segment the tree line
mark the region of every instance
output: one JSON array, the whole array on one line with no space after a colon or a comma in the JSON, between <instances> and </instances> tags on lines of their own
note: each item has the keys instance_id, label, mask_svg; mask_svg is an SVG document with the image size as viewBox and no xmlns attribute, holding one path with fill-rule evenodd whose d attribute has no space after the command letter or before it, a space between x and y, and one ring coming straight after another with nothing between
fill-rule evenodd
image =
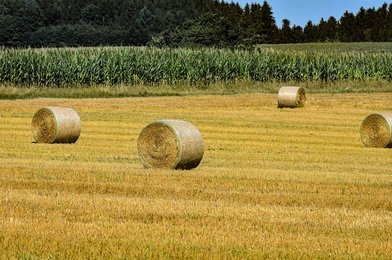
<instances>
[{"instance_id":1,"label":"tree line","mask_svg":"<svg viewBox=\"0 0 392 260\"><path fill-rule=\"evenodd\" d=\"M338 19L331 16L326 20L322 19L314 25L310 20L304 27L293 25L285 18L278 27L273 14L272 8L266 0L261 4L253 3L242 7L237 3L228 3L217 0L55 0L0 0L0 46L11 47L46 47L120 45L183 46L189 47L202 46L227 47L246 46L267 43L292 43L333 41L348 42L375 41L392 41L392 4L384 4L378 8L360 8L357 13L346 12Z\"/></svg>"}]
</instances>

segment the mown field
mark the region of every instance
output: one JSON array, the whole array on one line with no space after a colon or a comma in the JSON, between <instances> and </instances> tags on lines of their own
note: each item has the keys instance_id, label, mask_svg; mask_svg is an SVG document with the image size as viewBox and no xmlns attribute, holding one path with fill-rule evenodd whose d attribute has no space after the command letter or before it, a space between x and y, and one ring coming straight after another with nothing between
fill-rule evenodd
<instances>
[{"instance_id":1,"label":"mown field","mask_svg":"<svg viewBox=\"0 0 392 260\"><path fill-rule=\"evenodd\" d=\"M276 94L260 94L255 93L224 96L200 96L108 99L52 99L0 100L0 258L135 258L191 258L236 259L269 257L274 258L338 258L389 259L392 251L392 150L365 148L360 141L359 127L363 119L371 112L384 110L392 111L392 93L354 94L309 94L306 107L299 109L277 109ZM160 118L174 118L188 120L197 126L204 136L205 152L201 165L193 171L145 170L137 159L136 140L142 128L149 123ZM40 108L49 105L73 106L80 114L82 121L82 134L77 143L70 145L50 145L33 143L30 127L32 116Z\"/></svg>"}]
</instances>

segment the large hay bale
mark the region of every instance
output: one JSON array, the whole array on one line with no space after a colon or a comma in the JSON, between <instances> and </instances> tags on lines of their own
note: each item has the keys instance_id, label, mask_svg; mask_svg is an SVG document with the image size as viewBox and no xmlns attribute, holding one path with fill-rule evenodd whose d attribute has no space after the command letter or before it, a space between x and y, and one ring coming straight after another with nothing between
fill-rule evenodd
<instances>
[{"instance_id":1,"label":"large hay bale","mask_svg":"<svg viewBox=\"0 0 392 260\"><path fill-rule=\"evenodd\" d=\"M160 120L147 125L141 132L137 142L139 159L146 168L157 168L180 169L191 169L198 166L202 159L204 151L204 144L202 136L199 130L192 124L188 122L179 120Z\"/></svg>"},{"instance_id":2,"label":"large hay bale","mask_svg":"<svg viewBox=\"0 0 392 260\"><path fill-rule=\"evenodd\" d=\"M32 121L32 130L33 138L39 143L72 143L76 142L80 135L81 129L80 118L77 112L71 108L61 107L46 107L38 110L34 115Z\"/></svg>"},{"instance_id":3,"label":"large hay bale","mask_svg":"<svg viewBox=\"0 0 392 260\"><path fill-rule=\"evenodd\" d=\"M305 105L306 101L306 94L305 89L301 87L289 86L285 86L281 87L278 93L278 107L281 108L286 108L284 107L291 108L295 108L302 107Z\"/></svg>"},{"instance_id":4,"label":"large hay bale","mask_svg":"<svg viewBox=\"0 0 392 260\"><path fill-rule=\"evenodd\" d=\"M392 113L380 112L382 113L374 113L367 116L362 123L360 130L361 138L363 144L367 147L388 148L392 148Z\"/></svg>"}]
</instances>

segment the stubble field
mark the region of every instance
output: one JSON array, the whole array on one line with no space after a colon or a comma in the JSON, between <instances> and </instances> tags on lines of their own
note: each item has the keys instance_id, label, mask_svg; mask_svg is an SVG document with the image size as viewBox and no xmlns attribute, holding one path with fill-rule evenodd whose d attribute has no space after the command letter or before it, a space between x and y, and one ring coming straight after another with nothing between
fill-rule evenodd
<instances>
[{"instance_id":1,"label":"stubble field","mask_svg":"<svg viewBox=\"0 0 392 260\"><path fill-rule=\"evenodd\" d=\"M359 128L362 121L369 113L376 111L392 111L392 93L370 94L311 94L304 109L277 109L276 94L268 94L107 99L41 99L0 101L0 258L124 258L256 258L264 257L317 258L390 258L392 249L392 150L365 148L360 141ZM146 170L137 159L136 140L142 128L153 121L164 118L182 119L192 122L202 132L205 143L204 157L199 168L190 171ZM30 127L33 114L40 108L49 105L70 106L78 111L82 121L82 134L76 144L50 145L33 143Z\"/></svg>"}]
</instances>

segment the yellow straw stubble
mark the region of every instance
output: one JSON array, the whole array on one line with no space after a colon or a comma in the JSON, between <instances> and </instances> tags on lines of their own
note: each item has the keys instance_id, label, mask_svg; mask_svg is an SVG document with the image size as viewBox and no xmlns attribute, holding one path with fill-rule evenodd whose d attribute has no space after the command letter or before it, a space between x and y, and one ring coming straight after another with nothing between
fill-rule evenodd
<instances>
[{"instance_id":1,"label":"yellow straw stubble","mask_svg":"<svg viewBox=\"0 0 392 260\"><path fill-rule=\"evenodd\" d=\"M289 108L293 108L304 107L304 106L306 102L306 94L305 89L301 87L289 86L285 86L281 87L278 93L278 107L281 108L285 108L285 107Z\"/></svg>"},{"instance_id":2,"label":"yellow straw stubble","mask_svg":"<svg viewBox=\"0 0 392 260\"><path fill-rule=\"evenodd\" d=\"M32 121L32 130L33 138L39 143L73 143L77 141L80 135L81 129L80 117L76 111L71 108L61 107L46 107L38 110L34 115Z\"/></svg>"},{"instance_id":3,"label":"yellow straw stubble","mask_svg":"<svg viewBox=\"0 0 392 260\"><path fill-rule=\"evenodd\" d=\"M198 166L202 159L204 151L204 142L200 131L192 124L186 121L178 120L160 120L147 125L141 132L137 142L139 158L144 167L149 168L183 169L190 169L195 168Z\"/></svg>"}]
</instances>

